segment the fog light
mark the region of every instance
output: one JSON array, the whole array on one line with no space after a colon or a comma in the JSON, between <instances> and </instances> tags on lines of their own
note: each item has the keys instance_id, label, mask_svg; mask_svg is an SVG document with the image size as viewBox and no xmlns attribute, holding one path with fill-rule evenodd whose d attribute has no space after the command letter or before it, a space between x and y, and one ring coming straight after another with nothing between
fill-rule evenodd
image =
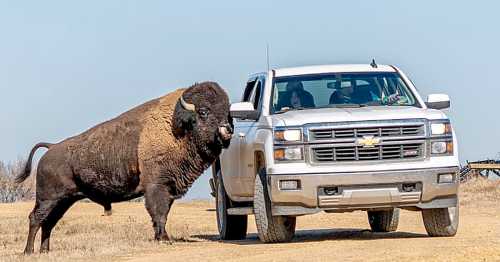
<instances>
[{"instance_id":1,"label":"fog light","mask_svg":"<svg viewBox=\"0 0 500 262\"><path fill-rule=\"evenodd\" d=\"M280 180L279 182L279 186L280 190L296 190L300 188L300 184L299 180Z\"/></svg>"},{"instance_id":2,"label":"fog light","mask_svg":"<svg viewBox=\"0 0 500 262\"><path fill-rule=\"evenodd\" d=\"M438 177L438 183L453 183L454 179L454 175L452 174L439 174Z\"/></svg>"}]
</instances>

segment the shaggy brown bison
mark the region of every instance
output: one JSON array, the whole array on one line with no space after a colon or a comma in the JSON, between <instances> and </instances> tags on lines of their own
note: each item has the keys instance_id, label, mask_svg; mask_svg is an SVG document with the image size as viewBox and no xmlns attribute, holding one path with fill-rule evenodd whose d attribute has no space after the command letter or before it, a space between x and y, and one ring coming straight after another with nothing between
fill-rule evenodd
<instances>
[{"instance_id":1,"label":"shaggy brown bison","mask_svg":"<svg viewBox=\"0 0 500 262\"><path fill-rule=\"evenodd\" d=\"M110 209L110 203L129 200L144 195L146 209L151 216L156 240L169 240L165 227L168 213L174 200L184 195L193 183L210 165L229 143L232 135L232 121L229 115L229 101L226 93L216 82L203 82L171 93L143 104L111 120L98 125L79 135L67 139L57 144L40 143L33 148L23 173L16 178L17 182L23 182L30 174L33 154L40 146L49 148L39 162L36 177L36 204L29 217L29 230L27 242L24 252L28 254L33 253L35 235L41 226L42 231L40 252L48 252L51 232L58 221L75 201L87 198Z\"/></svg>"}]
</instances>

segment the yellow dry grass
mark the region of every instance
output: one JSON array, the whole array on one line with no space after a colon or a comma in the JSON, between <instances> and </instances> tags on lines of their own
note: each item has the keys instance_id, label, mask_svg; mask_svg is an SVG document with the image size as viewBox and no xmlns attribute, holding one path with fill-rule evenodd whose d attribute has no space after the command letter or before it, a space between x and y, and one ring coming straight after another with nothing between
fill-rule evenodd
<instances>
[{"instance_id":1,"label":"yellow dry grass","mask_svg":"<svg viewBox=\"0 0 500 262\"><path fill-rule=\"evenodd\" d=\"M480 177L477 177L460 186L461 192L461 204L471 206L486 205L498 205L500 201L500 180L491 180ZM483 200L489 200L487 201L481 201Z\"/></svg>"},{"instance_id":2,"label":"yellow dry grass","mask_svg":"<svg viewBox=\"0 0 500 262\"><path fill-rule=\"evenodd\" d=\"M102 207L92 203L79 202L72 207L59 222L53 232L51 240L51 252L47 254L37 255L26 257L20 254L24 247L28 228L28 221L27 217L35 203L28 202L10 204L0 204L0 261L66 261L70 258L74 260L106 260L110 258L141 251L155 250L170 247L170 245L153 241L153 232L150 218L145 209L143 203L123 203L113 204L113 216L102 216L103 212ZM212 228L204 223L209 222L215 222L204 219L202 224L198 220L199 216L195 215L192 209L198 209L201 214L206 213L206 208L211 205L207 201L186 203L175 203L171 215L172 219L167 226L172 239L178 244L191 241L199 241L191 236L208 232L214 233ZM40 237L40 231L37 236L35 251L38 252ZM190 211L186 214L182 214L185 209Z\"/></svg>"},{"instance_id":3,"label":"yellow dry grass","mask_svg":"<svg viewBox=\"0 0 500 262\"><path fill-rule=\"evenodd\" d=\"M167 228L174 241L172 245L152 241L153 233L150 219L142 203L122 203L113 205L113 216L102 216L103 208L93 203L78 203L69 210L53 231L50 254L37 254L27 257L21 254L25 243L28 224L27 217L33 206L32 201L12 204L0 204L0 261L114 261L121 260L144 261L197 261L201 260L218 261L301 261L305 260L322 261L333 259L347 261L413 261L417 260L434 261L500 261L500 231L499 182L477 180L463 185L461 194L462 202L460 229L456 237L450 238L431 238L426 236L420 214L415 212L402 211L398 232L388 233L372 233L367 230L369 226L364 212L333 214L320 213L315 215L299 217L297 236L292 243L264 245L257 240L253 216L249 218L249 236L248 240L223 242L218 240L213 201L196 201L175 203L171 212ZM39 232L36 244L36 253L39 246Z\"/></svg>"}]
</instances>

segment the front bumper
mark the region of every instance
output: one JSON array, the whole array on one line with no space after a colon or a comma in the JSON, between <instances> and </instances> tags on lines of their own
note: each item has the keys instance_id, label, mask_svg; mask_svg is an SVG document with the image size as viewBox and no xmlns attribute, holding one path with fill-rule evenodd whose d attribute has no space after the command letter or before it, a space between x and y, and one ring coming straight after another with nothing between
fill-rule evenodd
<instances>
[{"instance_id":1,"label":"front bumper","mask_svg":"<svg viewBox=\"0 0 500 262\"><path fill-rule=\"evenodd\" d=\"M457 202L458 186L458 180L457 175L458 167L454 167L402 170L345 173L282 174L268 175L268 179L271 201L273 205L273 215L299 215L323 211L339 212L355 210L369 210L394 207L403 207L421 209L455 206ZM299 180L300 190L281 190L279 186L281 180ZM454 174L454 181L450 183L438 183L439 174Z\"/></svg>"}]
</instances>

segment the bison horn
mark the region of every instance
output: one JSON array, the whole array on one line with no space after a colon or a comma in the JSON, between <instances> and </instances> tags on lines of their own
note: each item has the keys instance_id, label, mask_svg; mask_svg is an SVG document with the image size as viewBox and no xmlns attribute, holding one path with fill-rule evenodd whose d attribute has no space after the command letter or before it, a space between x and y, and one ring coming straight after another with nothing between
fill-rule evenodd
<instances>
[{"instance_id":1,"label":"bison horn","mask_svg":"<svg viewBox=\"0 0 500 262\"><path fill-rule=\"evenodd\" d=\"M180 103L183 108L187 110L192 111L194 112L195 110L195 105L193 104L187 103L183 98L181 94L180 99Z\"/></svg>"}]
</instances>

